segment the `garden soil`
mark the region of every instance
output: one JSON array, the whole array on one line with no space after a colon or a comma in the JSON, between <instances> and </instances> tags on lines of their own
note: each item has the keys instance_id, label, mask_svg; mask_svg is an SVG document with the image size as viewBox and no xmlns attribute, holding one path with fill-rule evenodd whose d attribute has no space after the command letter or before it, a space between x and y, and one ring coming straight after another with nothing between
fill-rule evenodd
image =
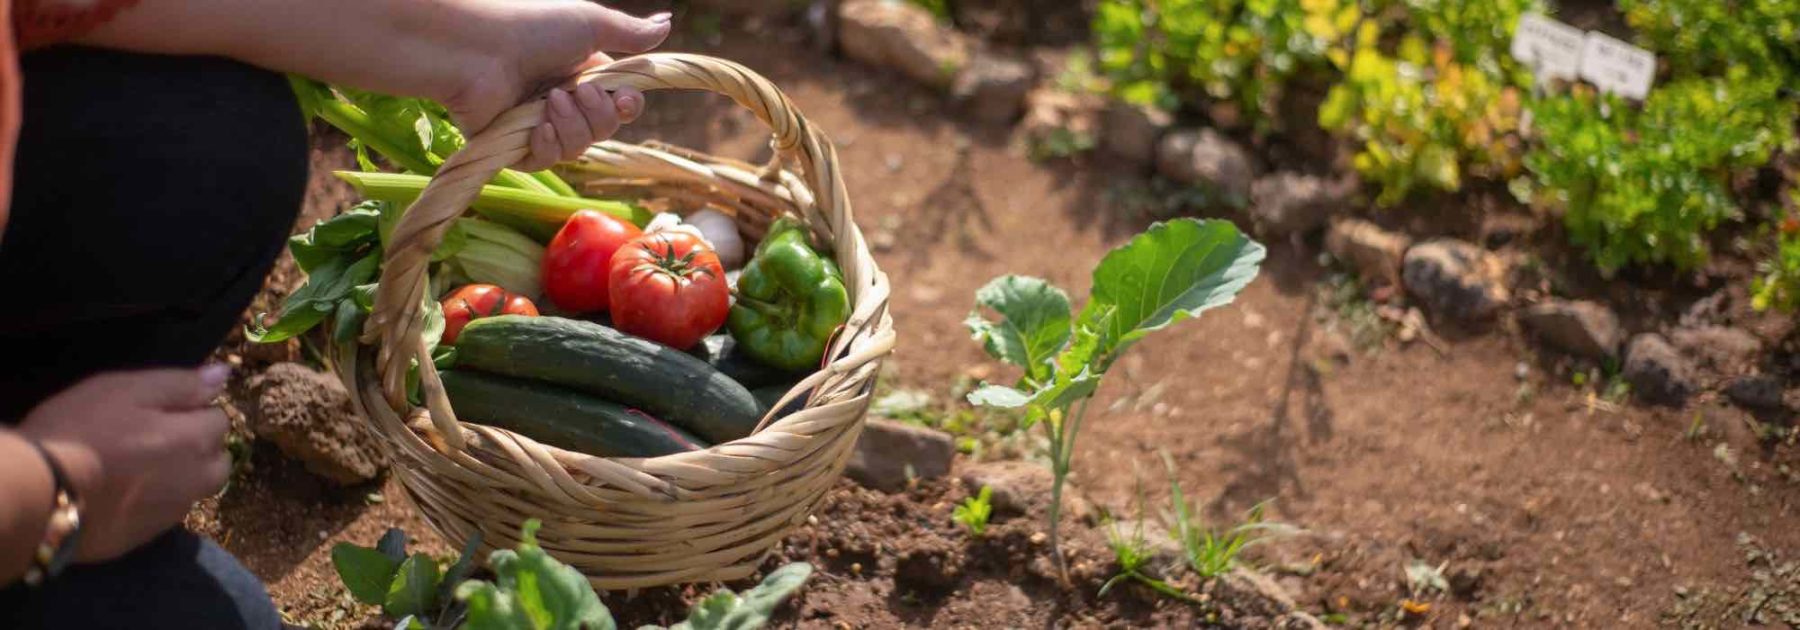
<instances>
[{"instance_id":1,"label":"garden soil","mask_svg":"<svg viewBox=\"0 0 1800 630\"><path fill-rule=\"evenodd\" d=\"M1326 274L1311 243L1272 242L1263 274L1233 305L1168 331L1121 362L1098 396L1076 454L1074 484L1099 509L1123 517L1161 518L1168 510L1164 453L1207 522L1228 524L1256 504L1298 532L1256 549L1249 558L1291 595L1298 608L1330 620L1432 627L1738 627L1800 599L1793 571L1770 578L1772 562L1800 560L1800 465L1792 446L1761 447L1746 414L1712 399L1674 411L1615 405L1548 373L1504 330L1370 350L1347 343L1344 319L1320 298ZM1077 164L1031 163L1007 128L970 123L922 88L814 52L798 28L724 26L721 33L687 34L668 46L740 59L773 79L837 144L858 219L895 287L892 310L901 339L887 382L945 397L958 381L1011 376L993 367L962 327L976 289L996 274L1037 274L1082 296L1092 265L1148 222L1118 210L1109 191L1141 177L1100 159ZM1217 584L1177 580L1207 601L1189 605L1128 585L1101 597L1095 593L1113 568L1100 530L1070 519L1071 585L1062 585L1046 557L1039 518L1012 516L974 542L950 523L950 507L969 491L946 479L888 496L843 482L814 519L787 539L769 563L805 559L820 570L777 621L783 627L1267 626L1273 621ZM328 628L373 624L372 610L354 605L332 576L328 549L339 541L371 544L387 527L403 527L428 548L448 553L391 479L349 489L326 486L267 447L255 449L248 471L190 516L189 525L216 538L266 581L290 621ZM693 94L654 94L650 113L627 137L654 138L728 156L761 158L767 143L758 122L721 99ZM675 621L701 590L660 589L607 598L625 626ZM352 197L323 173L351 163L328 135L316 150L313 194L298 229L344 206ZM249 372L273 359L305 359L298 346L255 350L234 339L219 351ZM285 260L254 310L269 310L300 279Z\"/></svg>"}]
</instances>

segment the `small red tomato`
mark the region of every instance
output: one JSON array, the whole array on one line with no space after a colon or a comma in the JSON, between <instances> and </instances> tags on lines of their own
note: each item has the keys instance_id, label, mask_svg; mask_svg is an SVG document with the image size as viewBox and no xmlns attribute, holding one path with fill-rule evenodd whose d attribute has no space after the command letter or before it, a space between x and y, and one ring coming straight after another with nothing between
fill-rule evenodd
<instances>
[{"instance_id":1,"label":"small red tomato","mask_svg":"<svg viewBox=\"0 0 1800 630\"><path fill-rule=\"evenodd\" d=\"M542 283L545 296L557 307L574 315L608 310L609 302L608 278L612 256L628 242L642 234L641 230L631 223L598 211L584 210L573 214L548 245L542 264Z\"/></svg>"},{"instance_id":2,"label":"small red tomato","mask_svg":"<svg viewBox=\"0 0 1800 630\"><path fill-rule=\"evenodd\" d=\"M611 266L610 291L612 320L616 329L676 348L689 348L724 324L729 310L729 290L717 254L696 235L683 231L665 231L647 235L631 242L615 254Z\"/></svg>"},{"instance_id":3,"label":"small red tomato","mask_svg":"<svg viewBox=\"0 0 1800 630\"><path fill-rule=\"evenodd\" d=\"M472 320L502 314L513 315L538 316L539 312L533 303L526 297L509 293L500 287L489 284L470 284L459 288L444 299L441 304L445 320L445 327L442 337L442 343L454 344L462 329Z\"/></svg>"}]
</instances>

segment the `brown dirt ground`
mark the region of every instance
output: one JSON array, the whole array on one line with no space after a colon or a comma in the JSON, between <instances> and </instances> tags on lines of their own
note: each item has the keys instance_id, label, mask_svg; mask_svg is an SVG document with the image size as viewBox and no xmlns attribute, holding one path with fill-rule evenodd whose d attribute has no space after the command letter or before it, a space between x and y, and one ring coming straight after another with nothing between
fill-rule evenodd
<instances>
[{"instance_id":1,"label":"brown dirt ground","mask_svg":"<svg viewBox=\"0 0 1800 630\"><path fill-rule=\"evenodd\" d=\"M1459 336L1434 349L1421 345L1342 353L1342 321L1315 298L1326 272L1305 244L1273 243L1263 276L1233 305L1166 333L1124 361L1100 393L1077 455L1075 480L1095 503L1125 513L1141 481L1153 506L1166 498L1159 451L1173 457L1183 486L1215 522L1269 499L1271 517L1305 530L1256 554L1308 610L1375 625L1394 618L1406 591L1404 569L1413 559L1444 568L1453 592L1419 596L1430 608L1407 622L1432 627L1649 627L1686 621L1736 628L1752 573L1738 539L1745 534L1790 560L1800 553L1800 466L1792 447L1759 448L1742 411L1705 398L1684 411L1620 407L1597 401L1530 359L1531 350L1507 334ZM997 274L1042 275L1080 296L1091 264L1145 224L1105 203L1108 186L1138 177L1103 163L1034 165L1006 130L967 123L925 91L878 72L819 56L794 29L769 27L748 35L727 24L725 37L702 34L671 43L669 49L704 51L742 61L775 79L812 120L835 137L861 225L882 247L876 257L895 282L893 313L903 340L892 361L897 384L943 393L965 375L984 373L988 362L961 327L976 288ZM815 553L815 546L850 547L848 528L909 524L909 536L961 541L949 527L947 503L962 491L933 484L894 499L844 485L823 510L829 524L801 529L779 555L812 561L822 570L781 623L800 627L1193 625L1204 620L1182 606L1129 594L1102 602L1091 595L1105 568L1089 567L1083 593L1055 589L993 559L1015 557L975 548L968 579L931 598L895 584L890 558ZM402 526L436 550L449 551L412 512L394 482L353 490L325 488L263 448L248 474L189 520L246 560L294 621L332 627L360 623L370 611L354 608L329 573L328 546L345 540L368 544L388 526ZM658 94L651 115L628 133L728 155L753 156L764 142L758 123L715 97ZM657 591L618 607L633 621L667 620L693 592ZM319 178L308 216L313 220L348 199L343 189ZM248 367L300 354L294 347L259 354L227 345ZM343 151L325 147L314 164L347 164ZM998 538L1011 541L1032 525L1020 520ZM1104 562L1089 543L1076 562ZM271 281L276 290L294 278L286 266Z\"/></svg>"}]
</instances>

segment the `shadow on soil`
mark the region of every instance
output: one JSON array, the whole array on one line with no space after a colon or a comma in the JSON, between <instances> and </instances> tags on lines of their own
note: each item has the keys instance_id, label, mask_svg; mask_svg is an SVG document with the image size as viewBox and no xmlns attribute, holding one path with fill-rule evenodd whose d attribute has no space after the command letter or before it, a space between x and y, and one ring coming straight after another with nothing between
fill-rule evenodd
<instances>
[{"instance_id":1,"label":"shadow on soil","mask_svg":"<svg viewBox=\"0 0 1800 630\"><path fill-rule=\"evenodd\" d=\"M288 575L332 534L354 521L368 506L365 497L382 486L379 481L350 487L333 486L310 473L268 444L258 444L253 455L255 471L235 477L231 488L220 497L216 514L221 545L234 555L254 562L253 571L272 582ZM296 506L304 506L304 514L293 513Z\"/></svg>"}]
</instances>

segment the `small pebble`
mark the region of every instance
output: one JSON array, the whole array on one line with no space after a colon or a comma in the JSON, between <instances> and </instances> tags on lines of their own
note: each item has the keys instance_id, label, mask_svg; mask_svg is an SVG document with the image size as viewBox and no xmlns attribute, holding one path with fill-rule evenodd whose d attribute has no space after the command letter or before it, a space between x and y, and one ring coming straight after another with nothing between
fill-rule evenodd
<instances>
[{"instance_id":1,"label":"small pebble","mask_svg":"<svg viewBox=\"0 0 1800 630\"><path fill-rule=\"evenodd\" d=\"M1048 535L1043 532L1034 532L1029 538L1030 542L1035 545L1043 545L1048 539Z\"/></svg>"},{"instance_id":2,"label":"small pebble","mask_svg":"<svg viewBox=\"0 0 1800 630\"><path fill-rule=\"evenodd\" d=\"M859 576L861 575L863 568L861 563L857 562L852 564L850 568L852 573Z\"/></svg>"}]
</instances>

